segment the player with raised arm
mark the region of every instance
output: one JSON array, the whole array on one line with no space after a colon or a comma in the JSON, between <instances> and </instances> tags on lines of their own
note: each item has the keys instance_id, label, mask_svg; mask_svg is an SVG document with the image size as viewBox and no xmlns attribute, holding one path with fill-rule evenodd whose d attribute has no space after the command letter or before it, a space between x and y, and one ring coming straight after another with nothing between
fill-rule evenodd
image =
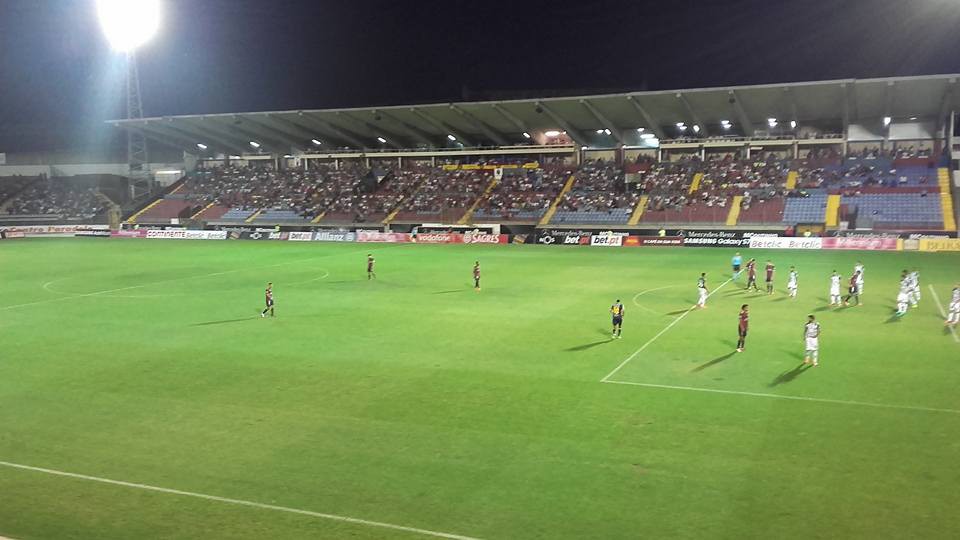
<instances>
[{"instance_id":1,"label":"player with raised arm","mask_svg":"<svg viewBox=\"0 0 960 540\"><path fill-rule=\"evenodd\" d=\"M706 303L709 293L706 283L706 273L701 273L701 275L698 279L697 285L699 297L697 304L698 308L702 309L706 308Z\"/></svg>"},{"instance_id":2,"label":"player with raised arm","mask_svg":"<svg viewBox=\"0 0 960 540\"><path fill-rule=\"evenodd\" d=\"M748 331L749 319L748 304L743 304L739 313L738 320L738 339L736 352L743 352Z\"/></svg>"},{"instance_id":3,"label":"player with raised arm","mask_svg":"<svg viewBox=\"0 0 960 540\"><path fill-rule=\"evenodd\" d=\"M789 297L793 298L797 298L798 286L798 275L796 271L794 266L791 266L788 276L787 288L789 293Z\"/></svg>"},{"instance_id":4,"label":"player with raised arm","mask_svg":"<svg viewBox=\"0 0 960 540\"><path fill-rule=\"evenodd\" d=\"M272 282L268 282L265 291L265 301L266 307L261 313L261 318L266 317L267 312L269 312L271 317L275 316L274 307L274 297L272 287Z\"/></svg>"},{"instance_id":5,"label":"player with raised arm","mask_svg":"<svg viewBox=\"0 0 960 540\"><path fill-rule=\"evenodd\" d=\"M624 314L624 306L618 298L615 303L611 306L610 311L612 318L612 323L613 329L611 339L619 338L621 337L623 316Z\"/></svg>"},{"instance_id":6,"label":"player with raised arm","mask_svg":"<svg viewBox=\"0 0 960 540\"><path fill-rule=\"evenodd\" d=\"M752 287L755 291L759 291L756 282L756 260L752 257L747 263L747 271L748 275L747 277L748 281L744 290L748 290Z\"/></svg>"},{"instance_id":7,"label":"player with raised arm","mask_svg":"<svg viewBox=\"0 0 960 540\"><path fill-rule=\"evenodd\" d=\"M480 282L481 273L479 261L476 261L473 270L474 287L477 292L481 291Z\"/></svg>"},{"instance_id":8,"label":"player with raised arm","mask_svg":"<svg viewBox=\"0 0 960 540\"><path fill-rule=\"evenodd\" d=\"M948 314L945 325L955 327L960 321L960 284L959 282L952 292L951 299L948 309Z\"/></svg>"},{"instance_id":9,"label":"player with raised arm","mask_svg":"<svg viewBox=\"0 0 960 540\"><path fill-rule=\"evenodd\" d=\"M808 320L804 328L805 347L804 364L811 364L818 367L818 360L819 338L821 334L820 324L816 321L814 315L808 315Z\"/></svg>"},{"instance_id":10,"label":"player with raised arm","mask_svg":"<svg viewBox=\"0 0 960 540\"><path fill-rule=\"evenodd\" d=\"M367 259L367 270L368 280L376 279L375 266L375 260L372 254L368 254Z\"/></svg>"},{"instance_id":11,"label":"player with raised arm","mask_svg":"<svg viewBox=\"0 0 960 540\"><path fill-rule=\"evenodd\" d=\"M839 306L841 303L841 294L840 290L841 276L834 270L830 279L830 306Z\"/></svg>"},{"instance_id":12,"label":"player with raised arm","mask_svg":"<svg viewBox=\"0 0 960 540\"><path fill-rule=\"evenodd\" d=\"M773 282L775 269L775 265L769 260L767 260L765 268L766 278L766 291L768 295L774 294L774 287Z\"/></svg>"},{"instance_id":13,"label":"player with raised arm","mask_svg":"<svg viewBox=\"0 0 960 540\"><path fill-rule=\"evenodd\" d=\"M859 271L855 271L849 280L848 293L843 299L843 306L849 306L849 300L852 298L856 298L857 302L857 306L861 306L860 295L860 289L858 285L858 282L860 275Z\"/></svg>"}]
</instances>

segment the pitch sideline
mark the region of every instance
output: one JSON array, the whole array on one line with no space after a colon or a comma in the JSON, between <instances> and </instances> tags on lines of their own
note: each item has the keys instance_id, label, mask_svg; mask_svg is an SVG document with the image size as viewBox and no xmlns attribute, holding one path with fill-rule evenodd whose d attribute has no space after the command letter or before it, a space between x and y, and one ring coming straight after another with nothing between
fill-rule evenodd
<instances>
[{"instance_id":1,"label":"pitch sideline","mask_svg":"<svg viewBox=\"0 0 960 540\"><path fill-rule=\"evenodd\" d=\"M449 533L351 517L299 509L199 493L104 478L8 462L0 460L0 466L10 468L119 486L137 489L214 501L230 504L307 516L329 520L407 532L427 536L452 540L479 540L478 538Z\"/></svg>"}]
</instances>

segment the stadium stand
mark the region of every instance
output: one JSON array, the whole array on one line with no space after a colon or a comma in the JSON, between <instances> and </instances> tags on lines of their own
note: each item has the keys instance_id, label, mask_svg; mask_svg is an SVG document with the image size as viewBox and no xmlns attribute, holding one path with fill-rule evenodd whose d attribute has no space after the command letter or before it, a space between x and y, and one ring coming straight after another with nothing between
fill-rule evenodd
<instances>
[{"instance_id":1,"label":"stadium stand","mask_svg":"<svg viewBox=\"0 0 960 540\"><path fill-rule=\"evenodd\" d=\"M571 190L564 195L552 219L551 223L618 224L627 223L641 195L635 187L626 183L623 168L616 164L599 160L585 163L577 172L575 181Z\"/></svg>"},{"instance_id":2,"label":"stadium stand","mask_svg":"<svg viewBox=\"0 0 960 540\"><path fill-rule=\"evenodd\" d=\"M105 212L107 208L106 203L100 195L96 181L87 179L72 179L52 177L42 177L31 180L18 179L13 181L13 185L6 186L2 192L8 198L3 203L0 213L27 219L33 218L74 220L79 219L90 220Z\"/></svg>"},{"instance_id":3,"label":"stadium stand","mask_svg":"<svg viewBox=\"0 0 960 540\"><path fill-rule=\"evenodd\" d=\"M506 169L501 180L497 183L488 197L482 201L474 215L477 219L491 221L536 221L540 219L559 194L572 171L566 168L554 168L550 169Z\"/></svg>"}]
</instances>

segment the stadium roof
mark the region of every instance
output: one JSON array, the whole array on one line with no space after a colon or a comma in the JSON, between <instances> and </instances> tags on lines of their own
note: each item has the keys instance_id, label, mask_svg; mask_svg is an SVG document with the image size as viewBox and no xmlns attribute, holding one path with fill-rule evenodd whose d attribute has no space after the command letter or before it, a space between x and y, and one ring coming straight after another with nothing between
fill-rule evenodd
<instances>
[{"instance_id":1,"label":"stadium roof","mask_svg":"<svg viewBox=\"0 0 960 540\"><path fill-rule=\"evenodd\" d=\"M640 144L640 128L662 139L694 136L693 127L697 125L699 137L726 135L750 136L786 128L791 121L832 133L845 132L849 124L881 123L883 118L936 121L938 126L951 110L960 110L960 96L956 90L959 74L925 76L870 79L847 79L798 83L637 92L554 98L427 104L420 105L193 115L109 121L117 127L139 131L151 139L198 155L201 144L207 153L243 154L256 151L282 154L324 152L341 148L364 149L440 148L458 144L468 147L517 145L542 139L548 130L564 131L575 143L597 147ZM777 119L778 128L770 129L770 119ZM688 129L680 133L678 124L682 122Z\"/></svg>"}]
</instances>

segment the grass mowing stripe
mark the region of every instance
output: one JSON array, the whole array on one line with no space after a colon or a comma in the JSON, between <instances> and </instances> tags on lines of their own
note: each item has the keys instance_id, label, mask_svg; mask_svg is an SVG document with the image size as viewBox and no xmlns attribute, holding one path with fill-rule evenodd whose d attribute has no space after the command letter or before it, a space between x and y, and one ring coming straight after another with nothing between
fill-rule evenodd
<instances>
[{"instance_id":1,"label":"grass mowing stripe","mask_svg":"<svg viewBox=\"0 0 960 540\"><path fill-rule=\"evenodd\" d=\"M601 382L606 382L644 350L657 339L665 333L697 307L696 303L686 311L670 322L667 326L654 336L628 357L609 373L601 379ZM707 299L733 280L735 276L732 276L708 294Z\"/></svg>"},{"instance_id":2,"label":"grass mowing stripe","mask_svg":"<svg viewBox=\"0 0 960 540\"><path fill-rule=\"evenodd\" d=\"M932 285L928 285L939 311L946 321L947 315L939 298L934 287ZM953 337L954 341L960 343L960 338L953 327L948 327Z\"/></svg>"},{"instance_id":3,"label":"grass mowing stripe","mask_svg":"<svg viewBox=\"0 0 960 540\"><path fill-rule=\"evenodd\" d=\"M231 504L302 515L324 519L407 532L426 536L456 540L480 540L473 537L381 522L351 517L299 509L198 493L98 477L44 468L8 462L0 461L0 466L35 472L137 489L209 500Z\"/></svg>"},{"instance_id":4,"label":"grass mowing stripe","mask_svg":"<svg viewBox=\"0 0 960 540\"><path fill-rule=\"evenodd\" d=\"M738 395L815 402L869 407L902 410L909 410L929 412L936 412L954 414L960 414L960 410L956 409L937 408L918 406L888 404L856 401L798 396L753 392L670 385L626 381L604 380L603 383L678 390Z\"/></svg>"}]
</instances>

